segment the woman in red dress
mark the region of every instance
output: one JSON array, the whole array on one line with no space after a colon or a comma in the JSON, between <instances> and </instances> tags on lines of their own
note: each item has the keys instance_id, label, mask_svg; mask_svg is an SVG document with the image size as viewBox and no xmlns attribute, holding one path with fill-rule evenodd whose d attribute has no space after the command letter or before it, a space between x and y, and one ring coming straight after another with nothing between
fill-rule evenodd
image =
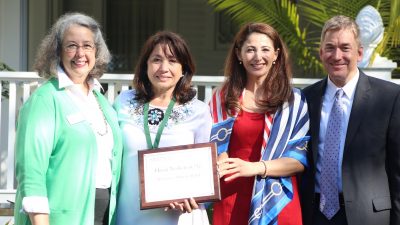
<instances>
[{"instance_id":1,"label":"woman in red dress","mask_svg":"<svg viewBox=\"0 0 400 225\"><path fill-rule=\"evenodd\" d=\"M301 225L301 212L296 178L296 174L303 171L306 164L305 147L309 138L307 134L309 124L306 101L300 91L291 87L291 73L286 46L275 30L269 25L262 23L251 23L242 27L236 36L226 61L225 70L226 79L221 88L215 92L210 103L214 125L211 140L217 140L219 157L218 162L218 171L221 178L221 188L222 200L214 204L213 225L275 224L282 225ZM219 129L220 123L223 128Z\"/></svg>"}]
</instances>

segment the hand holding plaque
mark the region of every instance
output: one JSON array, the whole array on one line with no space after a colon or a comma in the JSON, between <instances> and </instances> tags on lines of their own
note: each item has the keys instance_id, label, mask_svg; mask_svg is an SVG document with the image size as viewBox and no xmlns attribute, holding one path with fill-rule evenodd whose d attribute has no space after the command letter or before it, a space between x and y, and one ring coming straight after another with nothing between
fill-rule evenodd
<instances>
[{"instance_id":1,"label":"hand holding plaque","mask_svg":"<svg viewBox=\"0 0 400 225\"><path fill-rule=\"evenodd\" d=\"M138 152L140 180L140 186L141 200L140 205L141 209L164 207L169 206L169 203L176 202L182 202L186 199L193 198L197 202L215 201L220 199L219 180L216 169L216 159L217 155L215 143L203 143L199 144L194 144L144 150Z\"/></svg>"}]
</instances>

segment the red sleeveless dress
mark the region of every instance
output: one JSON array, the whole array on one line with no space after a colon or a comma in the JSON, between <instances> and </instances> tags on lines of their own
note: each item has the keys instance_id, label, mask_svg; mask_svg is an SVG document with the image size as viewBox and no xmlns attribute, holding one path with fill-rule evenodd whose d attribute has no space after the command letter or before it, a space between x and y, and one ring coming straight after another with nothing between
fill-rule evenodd
<instances>
[{"instance_id":1,"label":"red sleeveless dress","mask_svg":"<svg viewBox=\"0 0 400 225\"><path fill-rule=\"evenodd\" d=\"M218 202L214 203L213 214L213 221L212 225L244 225L248 224L249 214L254 181L255 177L240 177L228 182L221 179L221 192L222 200ZM229 157L234 158L241 158L242 160L254 162L259 161L261 156L261 149L263 138L264 121L265 117L264 114L242 111L238 116L234 124L229 146ZM298 193L298 189L295 176L293 176L292 181L294 192L293 200L282 210L278 217L278 225L302 225L301 211Z\"/></svg>"}]
</instances>

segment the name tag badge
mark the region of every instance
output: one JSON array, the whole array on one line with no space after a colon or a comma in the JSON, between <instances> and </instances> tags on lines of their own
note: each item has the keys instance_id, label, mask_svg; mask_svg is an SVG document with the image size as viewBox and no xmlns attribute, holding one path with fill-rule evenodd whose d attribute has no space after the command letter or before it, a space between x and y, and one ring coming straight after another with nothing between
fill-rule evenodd
<instances>
[{"instance_id":1,"label":"name tag badge","mask_svg":"<svg viewBox=\"0 0 400 225\"><path fill-rule=\"evenodd\" d=\"M84 116L80 113L76 113L68 115L67 114L67 119L70 125L72 125L80 122L85 121L85 120Z\"/></svg>"}]
</instances>

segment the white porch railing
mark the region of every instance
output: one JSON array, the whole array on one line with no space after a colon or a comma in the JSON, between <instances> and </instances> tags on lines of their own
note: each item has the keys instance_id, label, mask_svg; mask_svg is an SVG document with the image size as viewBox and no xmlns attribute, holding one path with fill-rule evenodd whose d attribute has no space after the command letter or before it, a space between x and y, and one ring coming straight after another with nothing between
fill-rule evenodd
<instances>
[{"instance_id":1,"label":"white porch railing","mask_svg":"<svg viewBox=\"0 0 400 225\"><path fill-rule=\"evenodd\" d=\"M9 83L4 87L8 88L9 94L8 98L1 98L0 111L0 203L5 202L8 200L14 201L15 191L16 186L15 181L14 165L15 161L14 155L15 127L19 108L28 98L38 85L45 81L34 72L0 72L0 80ZM119 91L128 89L134 76L131 74L105 74L101 79L101 83L107 84L108 88L105 95L112 104ZM198 99L208 102L211 98L213 88L221 84L224 78L221 76L201 76L197 75L193 77L193 85L198 91ZM320 79L307 79L293 78L293 84L297 87L302 88L312 84ZM394 80L393 78L393 82L400 84L400 79ZM0 93L3 91L0 84Z\"/></svg>"}]
</instances>

